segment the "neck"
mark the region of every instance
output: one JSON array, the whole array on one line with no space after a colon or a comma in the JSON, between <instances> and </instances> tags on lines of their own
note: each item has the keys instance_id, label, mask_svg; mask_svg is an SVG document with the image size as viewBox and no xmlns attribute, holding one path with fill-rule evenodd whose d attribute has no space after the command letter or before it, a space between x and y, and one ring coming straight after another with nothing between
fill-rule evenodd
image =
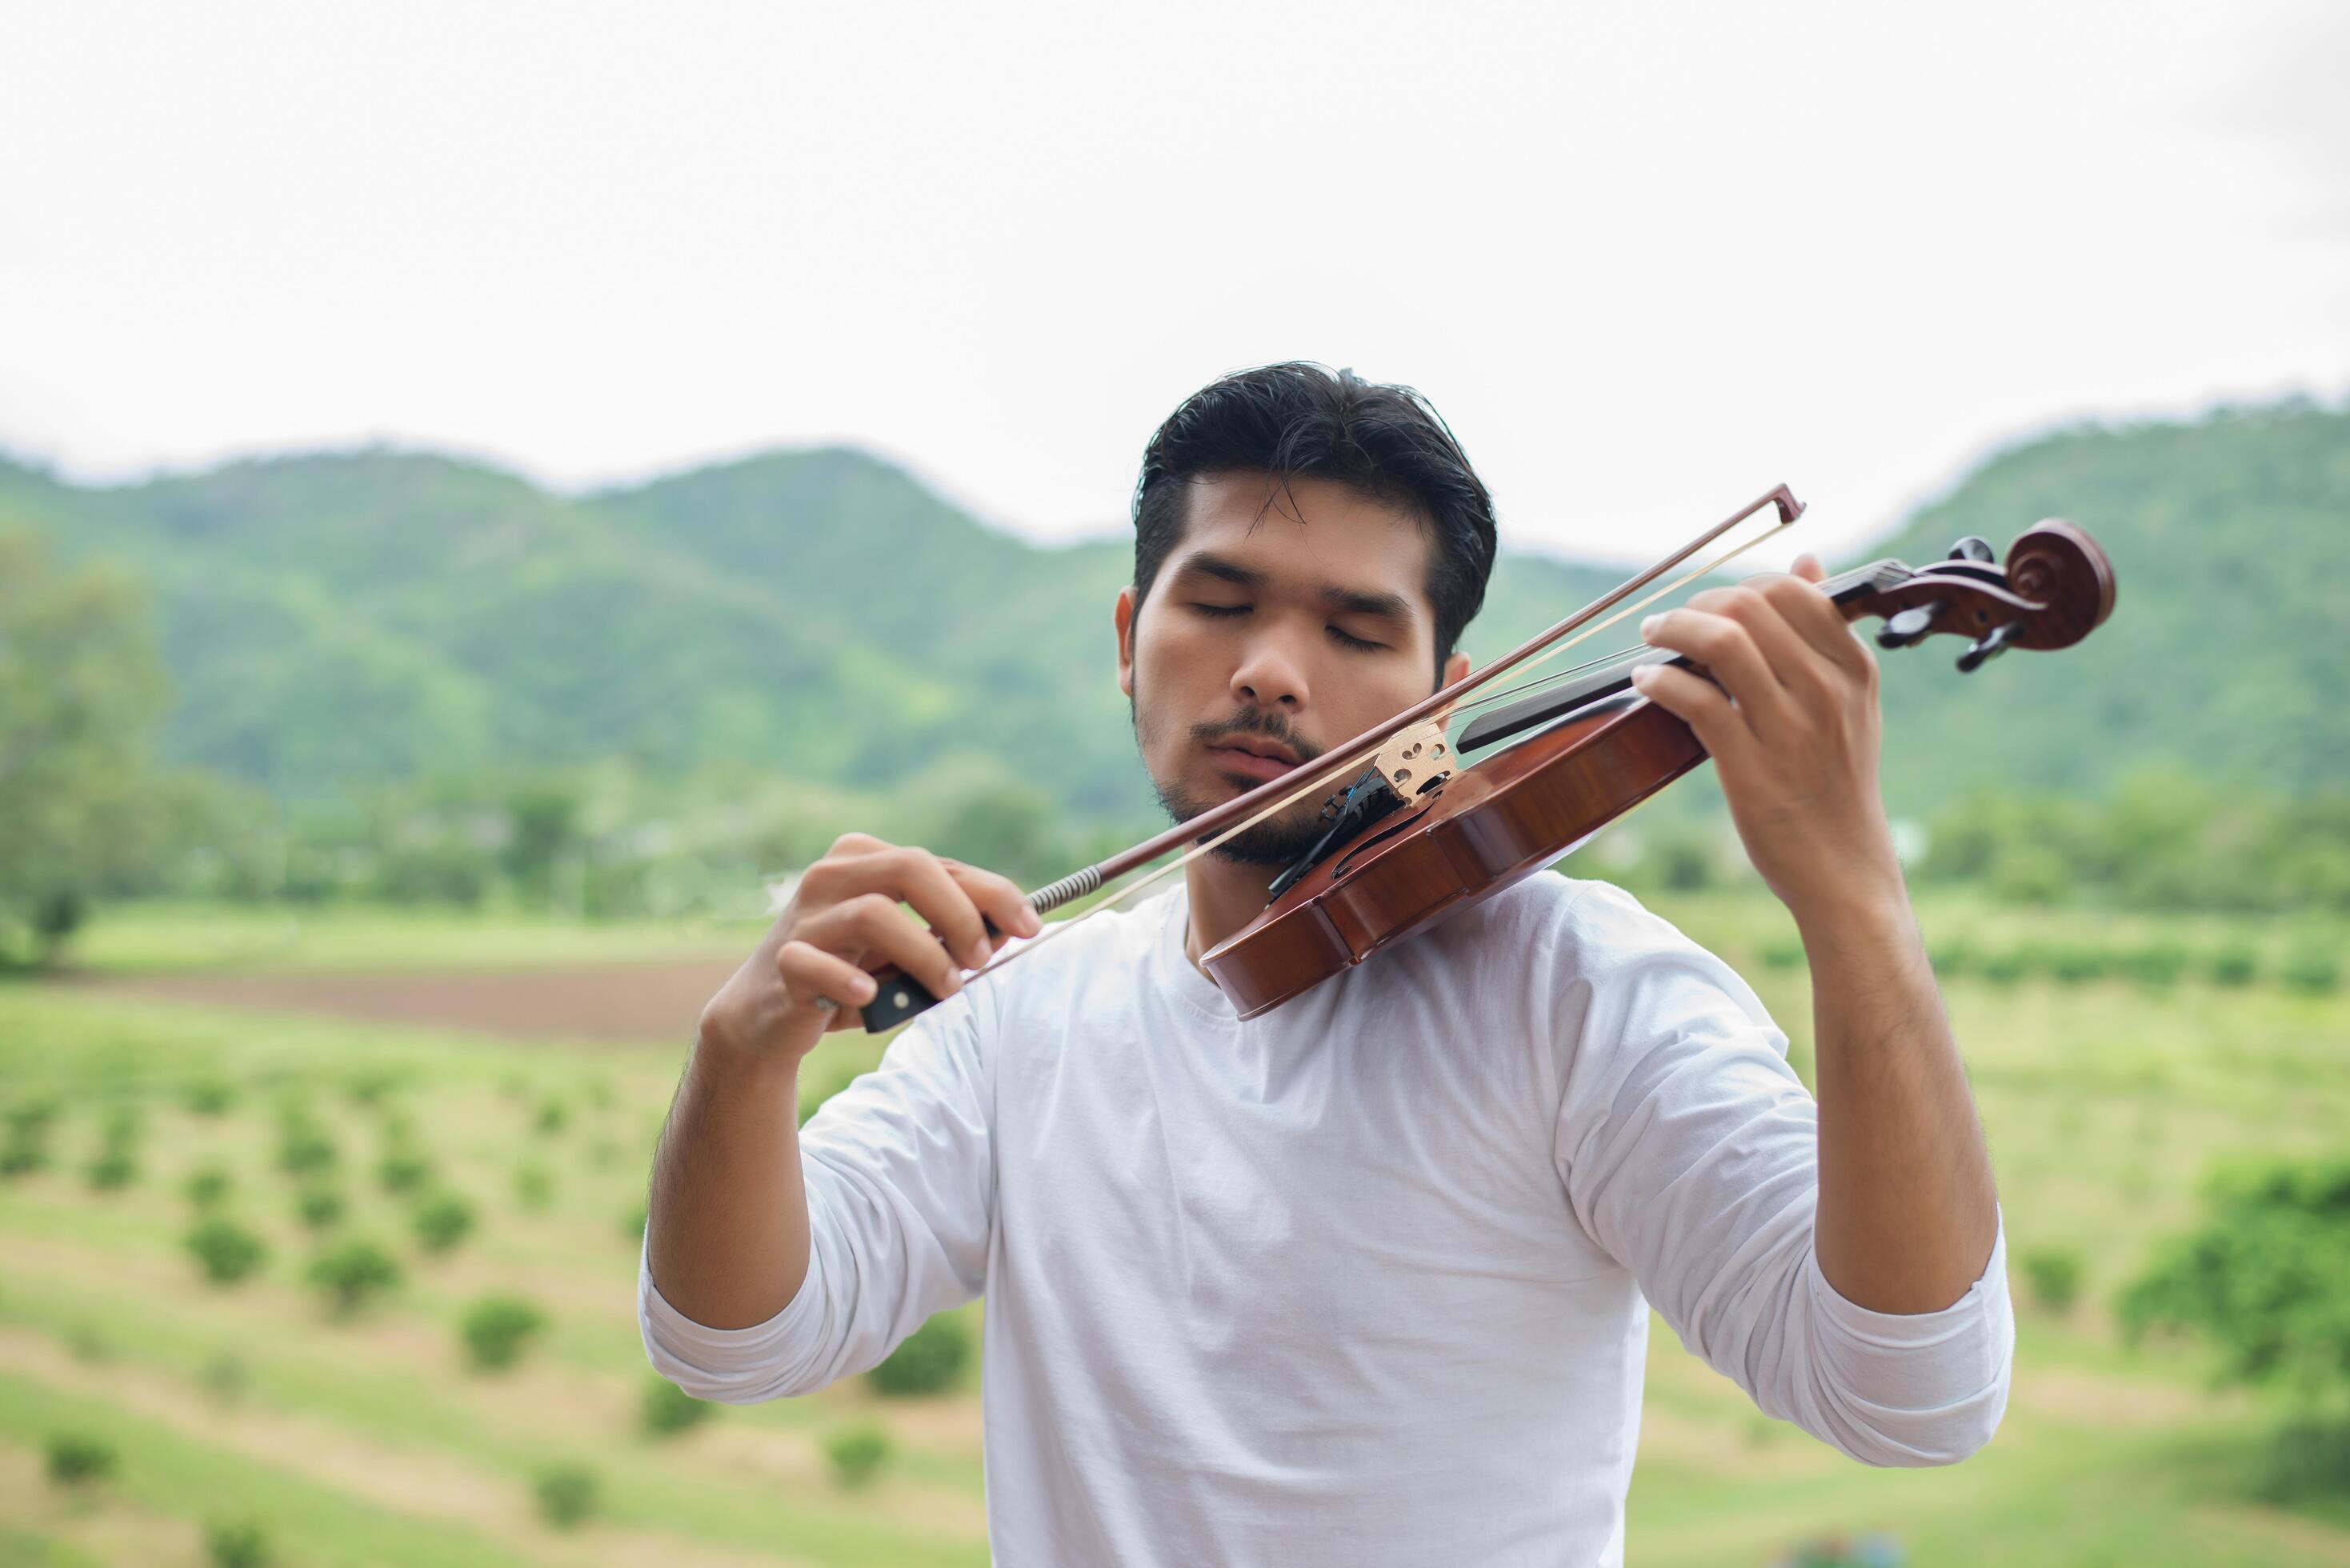
<instances>
[{"instance_id":1,"label":"neck","mask_svg":"<svg viewBox=\"0 0 2350 1568\"><path fill-rule=\"evenodd\" d=\"M1196 965L1202 954L1239 930L1265 908L1267 884L1274 873L1271 867L1236 864L1211 853L1185 866L1190 927L1186 940L1186 954Z\"/></svg>"}]
</instances>

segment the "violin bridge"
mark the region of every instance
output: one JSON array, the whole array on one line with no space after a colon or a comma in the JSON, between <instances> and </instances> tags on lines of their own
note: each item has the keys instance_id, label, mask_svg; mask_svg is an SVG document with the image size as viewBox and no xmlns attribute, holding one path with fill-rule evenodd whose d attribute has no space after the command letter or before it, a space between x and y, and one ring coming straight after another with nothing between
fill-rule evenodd
<instances>
[{"instance_id":1,"label":"violin bridge","mask_svg":"<svg viewBox=\"0 0 2350 1568\"><path fill-rule=\"evenodd\" d=\"M1443 720L1430 719L1392 736L1375 754L1371 763L1398 797L1408 802L1451 775L1457 764L1457 757L1445 738Z\"/></svg>"}]
</instances>

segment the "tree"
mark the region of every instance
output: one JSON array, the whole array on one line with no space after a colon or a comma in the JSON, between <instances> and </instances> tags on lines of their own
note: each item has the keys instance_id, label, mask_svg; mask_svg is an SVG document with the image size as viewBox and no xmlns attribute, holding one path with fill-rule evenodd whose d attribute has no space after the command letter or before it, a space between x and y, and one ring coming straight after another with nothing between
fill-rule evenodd
<instances>
[{"instance_id":1,"label":"tree","mask_svg":"<svg viewBox=\"0 0 2350 1568\"><path fill-rule=\"evenodd\" d=\"M2350 1158L2224 1170L2207 1189L2205 1225L2169 1241L2120 1301L2121 1321L2133 1338L2151 1328L2189 1328L2213 1338L2225 1355L2221 1375L2234 1382L2286 1384L2312 1400L2350 1390Z\"/></svg>"},{"instance_id":2,"label":"tree","mask_svg":"<svg viewBox=\"0 0 2350 1568\"><path fill-rule=\"evenodd\" d=\"M94 898L110 883L128 880L151 845L151 828L139 810L150 771L149 749L166 699L166 682L146 604L130 578L104 566L59 572L30 534L0 528L0 955L29 940L41 961L49 961L82 922Z\"/></svg>"}]
</instances>

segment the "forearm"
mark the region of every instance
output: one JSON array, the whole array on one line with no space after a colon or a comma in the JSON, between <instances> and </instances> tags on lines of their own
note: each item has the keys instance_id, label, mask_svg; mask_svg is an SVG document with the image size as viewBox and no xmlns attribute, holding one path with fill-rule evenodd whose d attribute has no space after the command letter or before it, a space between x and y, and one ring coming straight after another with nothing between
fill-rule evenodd
<instances>
[{"instance_id":1,"label":"forearm","mask_svg":"<svg viewBox=\"0 0 2350 1568\"><path fill-rule=\"evenodd\" d=\"M1939 1311L1957 1301L1983 1272L1996 1232L1995 1192L1988 1156L1961 1060L1898 872L1885 889L1844 902L1797 911L1813 981L1819 1181L1814 1244L1822 1273L1842 1296L1873 1311L1899 1314Z\"/></svg>"},{"instance_id":2,"label":"forearm","mask_svg":"<svg viewBox=\"0 0 2350 1568\"><path fill-rule=\"evenodd\" d=\"M797 1060L730 1054L698 1042L684 1072L656 1151L648 1209L648 1259L656 1287L681 1314L711 1328L742 1328L766 1322L790 1303L806 1276L811 1232L796 1127Z\"/></svg>"}]
</instances>

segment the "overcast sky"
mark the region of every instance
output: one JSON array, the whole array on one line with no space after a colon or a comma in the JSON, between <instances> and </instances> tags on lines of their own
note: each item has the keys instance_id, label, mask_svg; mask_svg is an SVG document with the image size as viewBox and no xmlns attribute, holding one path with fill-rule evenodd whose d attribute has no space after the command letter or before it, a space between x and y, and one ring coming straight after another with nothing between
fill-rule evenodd
<instances>
[{"instance_id":1,"label":"overcast sky","mask_svg":"<svg viewBox=\"0 0 2350 1568\"><path fill-rule=\"evenodd\" d=\"M1120 527L1142 441L1180 397L1230 368L1298 356L1421 387L1496 490L1506 541L1620 559L1664 547L1782 479L1814 505L1800 541L1830 553L1885 526L1992 444L2062 419L2177 410L2299 389L2335 399L2350 377L2350 7L2271 0L1930 5L116 5L17 0L0 20L0 445L101 478L253 452L385 441L478 452L567 487L633 476L768 445L847 439L899 459L983 515L1039 538Z\"/></svg>"}]
</instances>

